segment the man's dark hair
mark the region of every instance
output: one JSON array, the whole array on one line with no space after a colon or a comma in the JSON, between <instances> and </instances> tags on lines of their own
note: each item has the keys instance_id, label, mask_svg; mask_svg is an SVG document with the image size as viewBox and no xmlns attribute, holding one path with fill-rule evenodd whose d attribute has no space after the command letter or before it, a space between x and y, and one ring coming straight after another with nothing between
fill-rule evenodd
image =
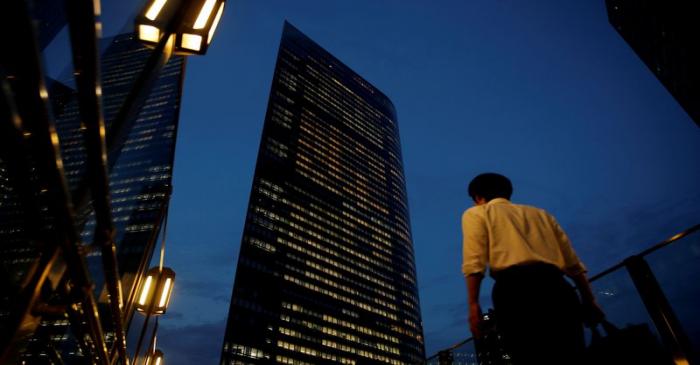
<instances>
[{"instance_id":1,"label":"man's dark hair","mask_svg":"<svg viewBox=\"0 0 700 365\"><path fill-rule=\"evenodd\" d=\"M484 173L475 177L470 183L468 188L468 192L471 198L475 201L477 196L483 197L487 202L496 198L501 198L510 199L513 189L511 182L507 177L496 173Z\"/></svg>"}]
</instances>

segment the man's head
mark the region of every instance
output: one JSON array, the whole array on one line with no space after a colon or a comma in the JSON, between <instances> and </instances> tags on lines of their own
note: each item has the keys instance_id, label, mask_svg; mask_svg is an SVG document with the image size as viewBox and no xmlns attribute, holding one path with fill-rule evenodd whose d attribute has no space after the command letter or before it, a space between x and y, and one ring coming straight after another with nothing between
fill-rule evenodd
<instances>
[{"instance_id":1,"label":"man's head","mask_svg":"<svg viewBox=\"0 0 700 365\"><path fill-rule=\"evenodd\" d=\"M470 183L468 188L468 192L471 198L478 204L482 204L496 198L501 198L510 199L513 189L511 182L507 177L496 173L484 173L475 177Z\"/></svg>"}]
</instances>

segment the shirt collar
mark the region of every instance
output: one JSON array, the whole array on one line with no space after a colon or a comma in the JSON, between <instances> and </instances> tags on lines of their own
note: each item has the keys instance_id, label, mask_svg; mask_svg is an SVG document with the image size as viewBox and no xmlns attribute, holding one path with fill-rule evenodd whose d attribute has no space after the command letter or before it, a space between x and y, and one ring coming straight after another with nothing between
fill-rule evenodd
<instances>
[{"instance_id":1,"label":"shirt collar","mask_svg":"<svg viewBox=\"0 0 700 365\"><path fill-rule=\"evenodd\" d=\"M508 199L502 198L494 198L487 203L487 205L498 204L512 204Z\"/></svg>"}]
</instances>

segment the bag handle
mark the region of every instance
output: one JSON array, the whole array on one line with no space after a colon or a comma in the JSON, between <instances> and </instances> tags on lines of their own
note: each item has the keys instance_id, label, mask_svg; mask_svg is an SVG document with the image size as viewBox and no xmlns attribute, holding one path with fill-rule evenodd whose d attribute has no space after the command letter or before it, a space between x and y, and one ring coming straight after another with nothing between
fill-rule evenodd
<instances>
[{"instance_id":1,"label":"bag handle","mask_svg":"<svg viewBox=\"0 0 700 365\"><path fill-rule=\"evenodd\" d=\"M604 319L604 320L599 323L599 324L604 330L607 334L607 335L611 335L620 332L620 329L616 326L607 320Z\"/></svg>"}]
</instances>

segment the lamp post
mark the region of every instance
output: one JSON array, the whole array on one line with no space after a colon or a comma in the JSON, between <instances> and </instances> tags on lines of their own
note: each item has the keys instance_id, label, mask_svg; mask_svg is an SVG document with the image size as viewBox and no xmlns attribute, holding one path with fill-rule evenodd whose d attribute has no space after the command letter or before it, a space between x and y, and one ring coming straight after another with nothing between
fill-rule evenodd
<instances>
[{"instance_id":1,"label":"lamp post","mask_svg":"<svg viewBox=\"0 0 700 365\"><path fill-rule=\"evenodd\" d=\"M161 249L160 265L153 267L147 271L142 285L141 285L135 305L136 311L142 314L146 317L139 336L133 358L132 363L136 364L139 354L148 326L149 319L153 316L158 316L165 313L169 304L174 284L175 272L171 269L163 266L163 262L165 243L165 232L167 229L167 214L166 219L163 229L163 239ZM152 350L146 357L145 362L146 365L159 365L162 360L162 352L155 349L155 342L158 325L158 318L156 317L156 322L151 336ZM161 357L153 357L159 352Z\"/></svg>"},{"instance_id":2,"label":"lamp post","mask_svg":"<svg viewBox=\"0 0 700 365\"><path fill-rule=\"evenodd\" d=\"M186 55L205 55L211 43L218 24L223 14L225 0L148 0L135 20L135 32L143 44L154 49L153 53L136 84L132 93L127 97L127 101L137 101L146 97L145 89L150 89L155 77L173 54ZM172 290L175 274L171 269L163 267L165 232L167 228L167 212L166 210L160 266L148 270L135 304L136 310L147 316L136 346L133 360L135 364L151 315L165 314ZM113 125L123 126L118 134L114 134L112 146L121 144L131 126L130 123L137 109L122 107ZM147 355L146 364L160 365L163 360L162 352L155 350ZM152 336L155 340L157 323Z\"/></svg>"},{"instance_id":3,"label":"lamp post","mask_svg":"<svg viewBox=\"0 0 700 365\"><path fill-rule=\"evenodd\" d=\"M151 316L158 316L165 313L169 304L174 284L175 276L175 272L171 269L167 267L163 267L165 248L165 242L167 227L167 211L163 227L160 258L160 264L148 270L146 273L135 303L134 303L136 311L142 314L146 317L139 336L133 358L132 363L136 364L143 341L148 327L148 323ZM145 364L159 365L163 359L162 352L155 349L155 343L158 326L158 318L156 317L156 322L151 335L151 340L152 346L148 346L153 350L146 355ZM161 357L153 357L159 352Z\"/></svg>"}]
</instances>

